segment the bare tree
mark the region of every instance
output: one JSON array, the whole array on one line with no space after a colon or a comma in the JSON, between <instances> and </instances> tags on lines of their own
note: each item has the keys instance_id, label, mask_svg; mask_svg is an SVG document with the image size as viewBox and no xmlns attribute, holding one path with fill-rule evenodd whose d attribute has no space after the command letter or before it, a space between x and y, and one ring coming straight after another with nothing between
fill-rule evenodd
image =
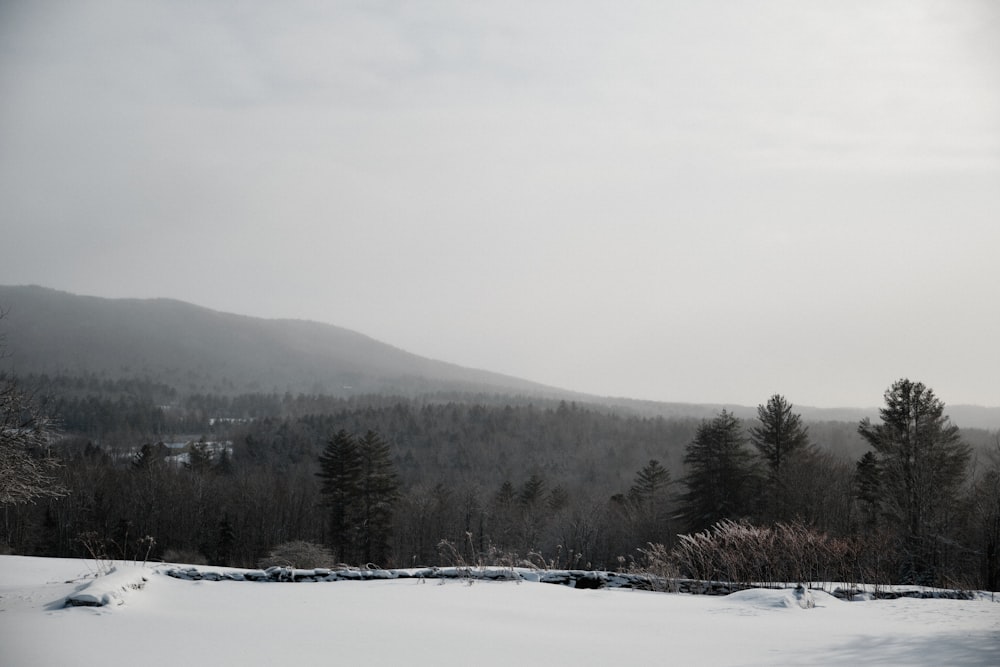
<instances>
[{"instance_id":1,"label":"bare tree","mask_svg":"<svg viewBox=\"0 0 1000 667\"><path fill-rule=\"evenodd\" d=\"M15 378L2 374L0 378L0 505L27 503L39 498L64 496L67 491L58 483L55 473L60 464L49 452L49 439L53 430L51 421L43 412L33 397L20 387ZM0 335L0 359L7 356L4 339ZM0 320L6 315L6 311L0 309Z\"/></svg>"}]
</instances>

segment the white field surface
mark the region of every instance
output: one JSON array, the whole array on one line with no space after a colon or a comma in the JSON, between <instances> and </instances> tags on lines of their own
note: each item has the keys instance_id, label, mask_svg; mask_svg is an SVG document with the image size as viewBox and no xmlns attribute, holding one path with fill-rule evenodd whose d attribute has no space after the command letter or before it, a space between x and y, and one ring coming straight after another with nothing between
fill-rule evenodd
<instances>
[{"instance_id":1,"label":"white field surface","mask_svg":"<svg viewBox=\"0 0 1000 667\"><path fill-rule=\"evenodd\" d=\"M806 610L796 604L793 591L751 590L720 598L623 590L581 590L545 583L406 579L358 582L282 583L180 580L163 575L164 566L119 565L111 575L94 579L92 561L5 556L0 557L0 665L7 667L99 665L192 667L196 666L411 665L784 665L1000 665L1000 605L987 594L974 601L935 599L845 602L815 590L816 607ZM77 594L110 601L103 607L64 607L67 596Z\"/></svg>"}]
</instances>

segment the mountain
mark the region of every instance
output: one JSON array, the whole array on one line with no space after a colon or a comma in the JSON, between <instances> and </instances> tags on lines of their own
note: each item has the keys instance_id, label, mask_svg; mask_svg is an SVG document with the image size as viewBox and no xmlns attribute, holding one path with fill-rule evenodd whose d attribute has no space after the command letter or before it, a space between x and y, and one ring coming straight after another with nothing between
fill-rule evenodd
<instances>
[{"instance_id":1,"label":"mountain","mask_svg":"<svg viewBox=\"0 0 1000 667\"><path fill-rule=\"evenodd\" d=\"M0 323L9 356L3 365L17 374L90 374L110 379L140 377L168 384L185 393L302 392L343 396L365 393L412 395L434 392L517 394L561 399L581 396L525 380L424 358L343 328L309 321L255 318L216 311L170 299L111 299L77 295L37 286L0 286L0 306L6 314Z\"/></svg>"},{"instance_id":2,"label":"mountain","mask_svg":"<svg viewBox=\"0 0 1000 667\"><path fill-rule=\"evenodd\" d=\"M586 395L488 371L471 369L415 355L348 329L312 321L258 318L221 312L170 299L112 299L78 295L38 286L0 286L0 335L5 335L7 357L0 368L20 374L87 374L103 378L146 378L169 385L183 393L299 392L340 396L375 394L410 396L433 393L489 394L575 401L602 405L627 413L645 416L709 418L725 408L744 419L756 418L756 407L739 405L668 403ZM1000 408L949 404L947 413L963 428L1000 429ZM863 417L878 418L878 408L817 408L795 405L805 421L857 421Z\"/></svg>"}]
</instances>

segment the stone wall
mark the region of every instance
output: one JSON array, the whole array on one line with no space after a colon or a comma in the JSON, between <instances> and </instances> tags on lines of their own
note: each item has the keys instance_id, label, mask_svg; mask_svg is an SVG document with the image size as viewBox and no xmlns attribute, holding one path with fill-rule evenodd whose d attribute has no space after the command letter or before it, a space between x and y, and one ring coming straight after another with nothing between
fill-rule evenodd
<instances>
[{"instance_id":1,"label":"stone wall","mask_svg":"<svg viewBox=\"0 0 1000 667\"><path fill-rule=\"evenodd\" d=\"M187 580L274 582L326 582L401 579L536 582L562 585L580 589L614 588L710 595L726 595L736 591L762 587L781 588L776 585L750 584L682 579L667 579L645 574L579 570L537 570L525 568L485 567L435 567L404 569L328 569L324 568L306 569L283 567L244 570L229 568L213 568L202 566L172 566L162 571L170 577ZM968 591L957 591L918 589L909 590L881 588L865 591L855 588L836 587L832 592L834 596L845 600L892 599L901 597L924 598L974 599L974 595Z\"/></svg>"}]
</instances>

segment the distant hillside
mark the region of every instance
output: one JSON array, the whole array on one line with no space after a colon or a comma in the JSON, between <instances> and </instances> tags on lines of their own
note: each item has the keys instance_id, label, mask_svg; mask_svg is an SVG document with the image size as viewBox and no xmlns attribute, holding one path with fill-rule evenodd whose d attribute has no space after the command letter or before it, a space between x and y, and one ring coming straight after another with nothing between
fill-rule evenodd
<instances>
[{"instance_id":1,"label":"distant hillside","mask_svg":"<svg viewBox=\"0 0 1000 667\"><path fill-rule=\"evenodd\" d=\"M363 393L413 395L431 392L506 393L569 398L573 394L516 378L423 358L346 329L310 321L261 319L219 312L171 299L110 299L76 295L37 286L0 286L0 306L8 313L0 322L10 356L2 366L16 373L89 374L110 378L147 377L173 386L183 393L304 392L345 396Z\"/></svg>"},{"instance_id":2,"label":"distant hillside","mask_svg":"<svg viewBox=\"0 0 1000 667\"><path fill-rule=\"evenodd\" d=\"M200 393L238 394L252 392L307 393L346 397L361 394L413 396L435 393L524 396L591 403L642 416L710 418L724 407L741 418L755 418L755 406L673 403L593 396L555 388L509 376L424 358L344 328L309 321L264 319L219 312L171 299L111 299L78 295L37 286L0 286L0 306L7 314L0 323L10 357L1 361L0 369L22 374L88 374L107 379L146 378L169 385L183 394ZM1000 408L949 404L947 413L963 428L1000 429ZM824 409L795 405L807 422L856 421L866 416L877 419L877 407Z\"/></svg>"}]
</instances>

